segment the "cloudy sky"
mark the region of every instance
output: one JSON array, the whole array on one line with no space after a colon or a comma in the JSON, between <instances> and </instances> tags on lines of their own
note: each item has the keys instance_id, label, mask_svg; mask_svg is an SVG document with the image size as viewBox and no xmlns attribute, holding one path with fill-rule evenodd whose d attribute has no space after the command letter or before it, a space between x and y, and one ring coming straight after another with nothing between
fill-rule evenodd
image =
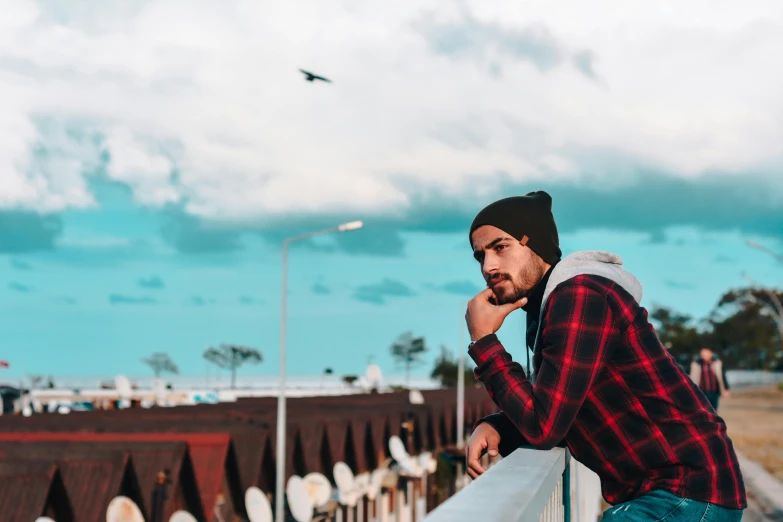
<instances>
[{"instance_id":1,"label":"cloudy sky","mask_svg":"<svg viewBox=\"0 0 783 522\"><path fill-rule=\"evenodd\" d=\"M65 0L6 0L0 26L0 357L12 363L5 374L144 375L143 355L168 351L186 375L204 374L204 347L227 341L261 348L265 363L241 373L276 374L278 362L282 238L356 219L365 220L366 228L293 247L290 260L289 359L292 374L316 374L329 365L339 374L362 372L370 356L388 373L397 373L387 347L404 330L426 336L434 358L441 343L457 350L465 302L482 287L480 273L468 247L466 229L476 211L496 198L544 189L552 194L564 252L597 248L618 253L645 286L644 306L665 305L702 317L726 289L743 284L742 271L766 285L783 285L783 265L744 244L750 238L783 252L783 13L777 0L660 2L606 0L542 2L320 0L292 2L172 0L76 3ZM500 335L521 356L522 312L510 317ZM304 82L299 67L332 78L333 84Z\"/></svg>"}]
</instances>

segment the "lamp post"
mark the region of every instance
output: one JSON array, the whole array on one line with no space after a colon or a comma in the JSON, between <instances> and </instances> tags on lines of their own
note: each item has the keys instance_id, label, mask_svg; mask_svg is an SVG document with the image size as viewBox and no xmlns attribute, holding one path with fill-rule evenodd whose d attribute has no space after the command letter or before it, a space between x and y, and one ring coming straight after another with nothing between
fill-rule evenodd
<instances>
[{"instance_id":1,"label":"lamp post","mask_svg":"<svg viewBox=\"0 0 783 522\"><path fill-rule=\"evenodd\" d=\"M286 397L285 393L286 371L286 321L288 254L288 246L293 242L331 233L337 233L357 230L363 227L363 221L354 221L330 228L287 238L283 242L282 280L281 319L280 356L280 378L277 413L276 470L275 509L275 522L284 522L285 456L286 418Z\"/></svg>"},{"instance_id":2,"label":"lamp post","mask_svg":"<svg viewBox=\"0 0 783 522\"><path fill-rule=\"evenodd\" d=\"M464 448L464 417L465 411L464 401L465 397L464 364L464 352L463 337L465 326L464 319L461 324L459 339L460 348L457 350L458 358L458 374L457 397L457 447L460 449Z\"/></svg>"},{"instance_id":3,"label":"lamp post","mask_svg":"<svg viewBox=\"0 0 783 522\"><path fill-rule=\"evenodd\" d=\"M783 255L781 255L769 248L764 245L752 240L746 240L746 245L750 246L750 247L767 253L774 257L778 262L783 263Z\"/></svg>"}]
</instances>

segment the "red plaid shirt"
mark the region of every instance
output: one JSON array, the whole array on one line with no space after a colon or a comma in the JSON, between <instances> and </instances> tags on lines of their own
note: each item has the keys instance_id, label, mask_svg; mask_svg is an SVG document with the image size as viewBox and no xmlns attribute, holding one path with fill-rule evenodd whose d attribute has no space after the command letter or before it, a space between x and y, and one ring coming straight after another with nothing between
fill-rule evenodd
<instances>
[{"instance_id":1,"label":"red plaid shirt","mask_svg":"<svg viewBox=\"0 0 783 522\"><path fill-rule=\"evenodd\" d=\"M745 489L736 456L723 420L716 414L705 397L664 348L647 318L647 312L620 286L607 278L581 274L558 285L550 296L541 319L540 337L534 355L535 383L530 382L519 364L514 361L494 334L480 340L468 351L477 365L475 373L502 412L484 419L498 429L502 440L502 455L523 444L547 450L564 442L575 458L600 475L604 497L613 506L660 488L678 496L734 509L746 508Z\"/></svg>"}]
</instances>

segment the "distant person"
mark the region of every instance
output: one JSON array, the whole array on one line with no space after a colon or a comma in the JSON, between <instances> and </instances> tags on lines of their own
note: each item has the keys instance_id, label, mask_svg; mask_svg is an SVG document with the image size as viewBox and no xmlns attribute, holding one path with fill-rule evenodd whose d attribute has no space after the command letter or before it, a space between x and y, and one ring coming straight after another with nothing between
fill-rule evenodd
<instances>
[{"instance_id":1,"label":"distant person","mask_svg":"<svg viewBox=\"0 0 783 522\"><path fill-rule=\"evenodd\" d=\"M700 352L700 357L691 362L690 372L690 376L693 381L705 395L716 412L718 411L719 400L721 396L725 397L729 396L729 385L722 362L715 357L713 351L708 348L703 348Z\"/></svg>"},{"instance_id":2,"label":"distant person","mask_svg":"<svg viewBox=\"0 0 783 522\"><path fill-rule=\"evenodd\" d=\"M603 514L603 522L683 521L692 522L739 522L747 505L742 475L725 425L700 390L664 348L640 303L642 291L639 281L623 269L619 256L599 251L580 251L561 258L557 228L551 211L552 199L546 192L533 192L525 196L502 199L484 208L475 218L468 233L472 249L488 287L468 303L466 319L471 341L468 352L477 365L475 373L501 411L477 422L467 448L468 474L475 479L486 470L478 462L483 453L506 455L522 444L545 450L565 444L575 458L600 475L604 499L613 506ZM533 352L534 381L505 349L496 335L507 315L520 308L527 312L527 343Z\"/></svg>"},{"instance_id":3,"label":"distant person","mask_svg":"<svg viewBox=\"0 0 783 522\"><path fill-rule=\"evenodd\" d=\"M164 517L165 506L168 499L169 469L163 469L158 472L152 495L150 513L150 522L165 522Z\"/></svg>"}]
</instances>

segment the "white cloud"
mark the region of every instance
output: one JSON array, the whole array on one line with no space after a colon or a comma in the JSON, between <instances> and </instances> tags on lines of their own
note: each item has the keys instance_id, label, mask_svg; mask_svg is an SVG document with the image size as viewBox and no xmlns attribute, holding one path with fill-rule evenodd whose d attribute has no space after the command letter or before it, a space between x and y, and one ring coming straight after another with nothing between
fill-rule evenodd
<instances>
[{"instance_id":1,"label":"white cloud","mask_svg":"<svg viewBox=\"0 0 783 522\"><path fill-rule=\"evenodd\" d=\"M80 234L82 235L66 235L58 240L58 245L66 247L75 247L101 249L109 249L129 246L132 242L128 238L109 236L101 236Z\"/></svg>"},{"instance_id":2,"label":"white cloud","mask_svg":"<svg viewBox=\"0 0 783 522\"><path fill-rule=\"evenodd\" d=\"M390 2L324 1L268 4L254 0L217 2L180 0L82 5L71 2L8 0L0 25L0 206L52 211L94 204L83 175L108 151L107 175L130 185L138 202L153 206L184 200L191 213L223 219L242 219L271 214L328 212L395 213L409 206L411 192L469 197L492 190L501 180L577 179L587 174L580 160L586 150L608 150L691 178L709 170L746 171L782 163L783 73L783 13L777 0L664 2L466 2L447 6L440 2ZM426 26L438 28L440 38L468 38L460 45L481 45L480 52L451 54L428 43ZM301 66L334 79L334 84L306 83L296 70ZM100 143L75 139L67 131L80 125L104 137ZM55 152L42 164L33 153L41 145ZM469 40L471 27L480 37Z\"/></svg>"},{"instance_id":3,"label":"white cloud","mask_svg":"<svg viewBox=\"0 0 783 522\"><path fill-rule=\"evenodd\" d=\"M132 135L127 128L121 127L109 131L106 136L104 144L111 155L108 167L108 174L111 179L125 183L134 189L134 193L141 204L155 206L160 206L178 201L179 194L176 188L172 185L171 178L175 167L170 159L163 154L154 150L160 146L156 141L140 141Z\"/></svg>"}]
</instances>

